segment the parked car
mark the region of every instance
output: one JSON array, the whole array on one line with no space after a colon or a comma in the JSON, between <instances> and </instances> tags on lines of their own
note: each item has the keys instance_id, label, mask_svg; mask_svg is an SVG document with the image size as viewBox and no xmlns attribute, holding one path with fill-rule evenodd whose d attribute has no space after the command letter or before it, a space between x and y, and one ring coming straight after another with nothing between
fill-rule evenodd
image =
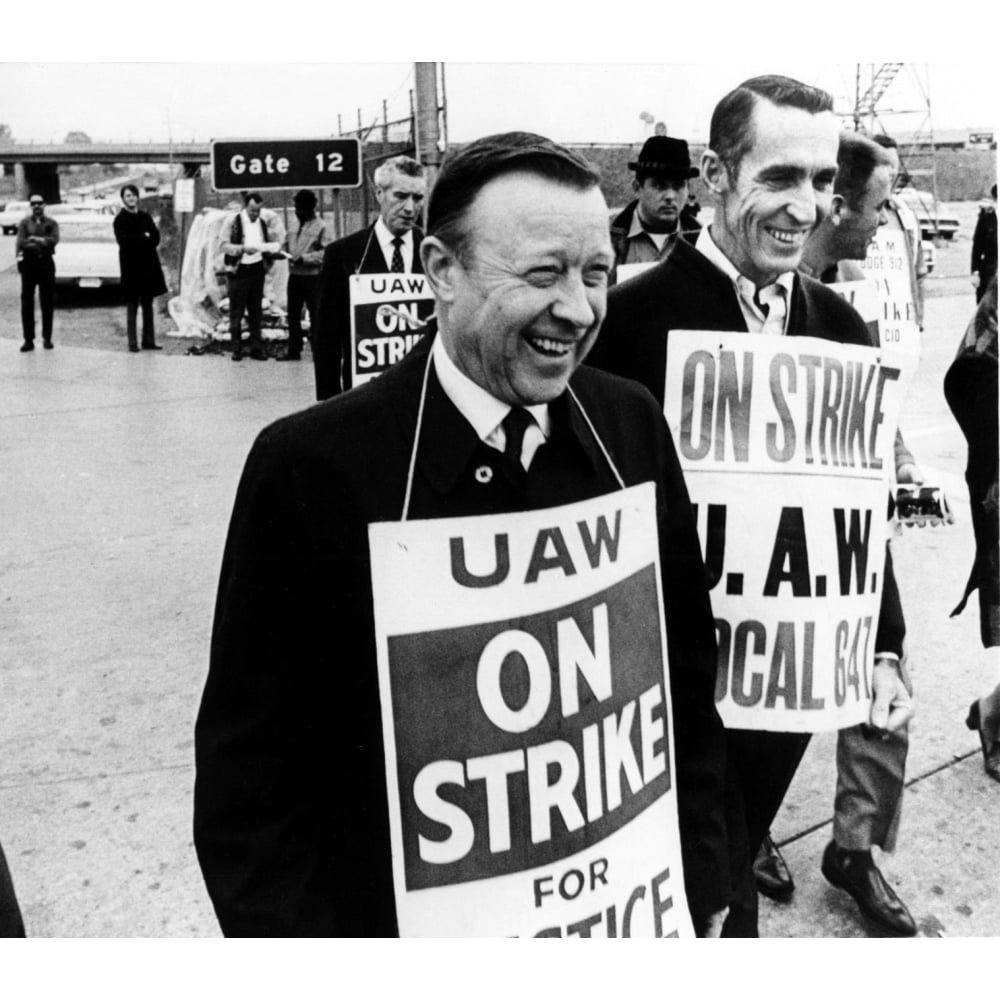
<instances>
[{"instance_id":1,"label":"parked car","mask_svg":"<svg viewBox=\"0 0 1000 1000\"><path fill-rule=\"evenodd\" d=\"M959 220L953 215L942 212L942 206L939 201L936 211L933 197L929 193L919 191L911 187L905 187L895 196L910 208L918 220L923 238L930 241L937 235L948 240L952 239L959 229Z\"/></svg>"},{"instance_id":2,"label":"parked car","mask_svg":"<svg viewBox=\"0 0 1000 1000\"><path fill-rule=\"evenodd\" d=\"M27 201L13 201L7 203L0 215L0 228L4 235L15 235L20 221L31 212L30 206Z\"/></svg>"},{"instance_id":3,"label":"parked car","mask_svg":"<svg viewBox=\"0 0 1000 1000\"><path fill-rule=\"evenodd\" d=\"M113 215L89 212L71 212L59 217L60 240L55 253L56 274L56 284L64 286L70 285L82 288L96 288L107 285L120 285L120 269L117 243L113 228Z\"/></svg>"}]
</instances>

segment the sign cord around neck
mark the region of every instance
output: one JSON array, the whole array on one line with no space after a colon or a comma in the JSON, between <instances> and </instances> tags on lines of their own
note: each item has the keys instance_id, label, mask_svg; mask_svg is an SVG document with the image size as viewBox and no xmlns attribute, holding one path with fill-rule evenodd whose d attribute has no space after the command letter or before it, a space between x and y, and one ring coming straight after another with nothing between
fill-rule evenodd
<instances>
[{"instance_id":1,"label":"sign cord around neck","mask_svg":"<svg viewBox=\"0 0 1000 1000\"><path fill-rule=\"evenodd\" d=\"M375 226L373 224L370 228L364 250L360 258L354 273L355 277L360 274L368 253L374 233Z\"/></svg>"},{"instance_id":2,"label":"sign cord around neck","mask_svg":"<svg viewBox=\"0 0 1000 1000\"><path fill-rule=\"evenodd\" d=\"M601 438L571 386L567 385L567 391L583 417L593 437L600 449L621 489L626 489L625 484L614 463Z\"/></svg>"}]
</instances>

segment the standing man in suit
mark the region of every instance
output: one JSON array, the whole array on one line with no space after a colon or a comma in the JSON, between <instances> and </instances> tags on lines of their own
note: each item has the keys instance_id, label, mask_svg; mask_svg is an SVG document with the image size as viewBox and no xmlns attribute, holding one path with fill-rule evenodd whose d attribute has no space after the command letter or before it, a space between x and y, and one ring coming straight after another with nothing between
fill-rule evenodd
<instances>
[{"instance_id":1,"label":"standing man in suit","mask_svg":"<svg viewBox=\"0 0 1000 1000\"><path fill-rule=\"evenodd\" d=\"M601 327L613 258L597 171L578 154L534 134L515 132L478 139L444 161L430 203L421 257L435 296L437 320L406 357L378 379L265 428L250 453L238 491L221 572L209 671L196 729L195 844L208 889L225 935L393 936L397 930L368 532L373 522L524 512L599 497L638 483L655 484L671 692L681 852L688 908L697 933L717 936L728 904L730 879L723 806L724 734L713 700L716 654L714 630L692 510L665 420L645 389L580 366Z\"/></svg>"},{"instance_id":2,"label":"standing man in suit","mask_svg":"<svg viewBox=\"0 0 1000 1000\"><path fill-rule=\"evenodd\" d=\"M350 276L362 273L422 273L420 246L422 235L420 228L426 185L423 166L408 156L397 156L381 164L374 172L375 195L380 214L372 225L330 244L325 251L320 278L319 317L312 337L317 400L324 400L352 387Z\"/></svg>"},{"instance_id":3,"label":"standing man in suit","mask_svg":"<svg viewBox=\"0 0 1000 1000\"><path fill-rule=\"evenodd\" d=\"M52 349L55 277L54 253L60 237L58 222L45 214L45 202L41 195L33 194L29 200L31 213L19 222L15 246L18 268L21 278L21 306L22 328L24 341L20 349L24 353L34 350L35 324L34 304L35 290L37 286L41 316L43 345L47 349Z\"/></svg>"},{"instance_id":4,"label":"standing man in suit","mask_svg":"<svg viewBox=\"0 0 1000 1000\"><path fill-rule=\"evenodd\" d=\"M709 146L702 158L701 177L717 200L712 226L702 229L694 247L680 240L667 260L610 292L607 320L590 363L645 384L663 404L667 352L672 330L741 331L791 336L803 335L869 346L868 327L848 304L817 281L796 273L808 236L830 208L837 167L839 128L829 93L785 77L765 75L747 81L720 100L712 115ZM761 846L808 744L809 734L728 729L727 746L730 822L741 826L752 860ZM898 671L904 628L891 562L887 559L876 643L871 724L880 731L898 728L910 712L909 697ZM758 899L749 864L734 866L734 897L725 933L732 936L758 935ZM730 828L730 843L737 843L736 832Z\"/></svg>"}]
</instances>

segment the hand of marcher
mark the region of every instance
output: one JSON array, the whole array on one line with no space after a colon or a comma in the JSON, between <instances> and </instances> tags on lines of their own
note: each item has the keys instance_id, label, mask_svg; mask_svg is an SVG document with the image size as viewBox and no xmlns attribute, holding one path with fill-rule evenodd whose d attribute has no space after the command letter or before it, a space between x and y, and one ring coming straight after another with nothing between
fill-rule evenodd
<instances>
[{"instance_id":1,"label":"hand of marcher","mask_svg":"<svg viewBox=\"0 0 1000 1000\"><path fill-rule=\"evenodd\" d=\"M885 658L876 660L872 680L873 695L869 721L872 727L885 733L894 732L912 717L914 709L912 699L905 686L895 662Z\"/></svg>"},{"instance_id":2,"label":"hand of marcher","mask_svg":"<svg viewBox=\"0 0 1000 1000\"><path fill-rule=\"evenodd\" d=\"M910 484L917 485L921 484L925 481L925 477L917 464L913 462L906 462L899 467L897 471L897 482L901 484Z\"/></svg>"},{"instance_id":3,"label":"hand of marcher","mask_svg":"<svg viewBox=\"0 0 1000 1000\"><path fill-rule=\"evenodd\" d=\"M980 276L978 272L972 272L970 280L973 288L977 290L980 286Z\"/></svg>"}]
</instances>

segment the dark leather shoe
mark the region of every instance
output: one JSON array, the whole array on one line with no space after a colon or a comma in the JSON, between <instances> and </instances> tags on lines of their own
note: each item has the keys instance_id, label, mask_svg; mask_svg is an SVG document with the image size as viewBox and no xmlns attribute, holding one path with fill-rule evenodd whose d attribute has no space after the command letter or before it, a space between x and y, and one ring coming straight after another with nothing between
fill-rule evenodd
<instances>
[{"instance_id":1,"label":"dark leather shoe","mask_svg":"<svg viewBox=\"0 0 1000 1000\"><path fill-rule=\"evenodd\" d=\"M873 860L870 851L857 851L844 849L831 840L823 853L821 872L830 884L849 893L857 904L866 922L870 936L899 937L915 936L917 932L916 924L908 910L885 879Z\"/></svg>"},{"instance_id":2,"label":"dark leather shoe","mask_svg":"<svg viewBox=\"0 0 1000 1000\"><path fill-rule=\"evenodd\" d=\"M147 350L158 351L163 349L161 345L158 345L154 343L148 344L145 343L141 345L143 350Z\"/></svg>"},{"instance_id":3,"label":"dark leather shoe","mask_svg":"<svg viewBox=\"0 0 1000 1000\"><path fill-rule=\"evenodd\" d=\"M43 339L43 345L44 349L49 350L53 349L54 345L51 339Z\"/></svg>"},{"instance_id":4,"label":"dark leather shoe","mask_svg":"<svg viewBox=\"0 0 1000 1000\"><path fill-rule=\"evenodd\" d=\"M789 902L795 887L789 868L769 833L764 839L753 865L753 872L758 892L777 902Z\"/></svg>"},{"instance_id":5,"label":"dark leather shoe","mask_svg":"<svg viewBox=\"0 0 1000 1000\"><path fill-rule=\"evenodd\" d=\"M254 360L265 361L268 359L265 351L260 348L252 348L249 353L249 357Z\"/></svg>"},{"instance_id":6,"label":"dark leather shoe","mask_svg":"<svg viewBox=\"0 0 1000 1000\"><path fill-rule=\"evenodd\" d=\"M971 704L968 715L965 721L967 728L978 732L984 760L984 768L987 774L994 780L1000 782L1000 740L993 741L989 746L981 724L979 701L978 699Z\"/></svg>"},{"instance_id":7,"label":"dark leather shoe","mask_svg":"<svg viewBox=\"0 0 1000 1000\"><path fill-rule=\"evenodd\" d=\"M25 341L20 348L20 352L24 353L29 352L34 350L34 345L33 341Z\"/></svg>"},{"instance_id":8,"label":"dark leather shoe","mask_svg":"<svg viewBox=\"0 0 1000 1000\"><path fill-rule=\"evenodd\" d=\"M232 357L231 355L231 360L235 362L240 362L244 359L242 353L237 352L233 352Z\"/></svg>"},{"instance_id":9,"label":"dark leather shoe","mask_svg":"<svg viewBox=\"0 0 1000 1000\"><path fill-rule=\"evenodd\" d=\"M275 359L278 361L301 361L301 353L293 353L289 352L279 356Z\"/></svg>"},{"instance_id":10,"label":"dark leather shoe","mask_svg":"<svg viewBox=\"0 0 1000 1000\"><path fill-rule=\"evenodd\" d=\"M132 353L138 353L140 349L137 344L128 344L128 351Z\"/></svg>"}]
</instances>

